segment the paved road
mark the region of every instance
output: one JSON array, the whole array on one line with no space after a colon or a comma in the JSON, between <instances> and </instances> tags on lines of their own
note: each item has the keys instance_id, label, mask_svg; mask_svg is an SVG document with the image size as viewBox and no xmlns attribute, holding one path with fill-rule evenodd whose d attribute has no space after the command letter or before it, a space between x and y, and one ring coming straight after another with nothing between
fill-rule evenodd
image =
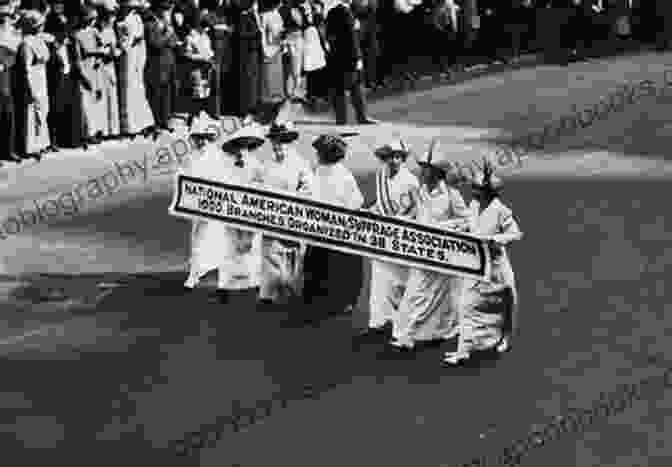
<instances>
[{"instance_id":1,"label":"paved road","mask_svg":"<svg viewBox=\"0 0 672 467\"><path fill-rule=\"evenodd\" d=\"M284 320L297 310L254 309L251 296L240 295L227 307L208 303L207 290L186 297L175 293L183 277L188 225L167 215L171 177L157 173L85 208L81 215L4 240L3 320L0 335L3 375L0 447L22 467L57 460L77 465L138 464L176 465L307 466L450 466L495 449L573 405L588 406L601 392L656 372L646 355L660 353L669 357L670 293L665 287L672 251L665 187L669 187L670 98L645 99L528 157L522 170L507 174L506 195L527 237L511 251L522 298L522 334L514 354L479 367L450 370L439 368L440 350L430 350L412 362L376 362L377 348L369 347L353 353L348 340L353 324L349 318L320 319L313 327L289 327ZM388 131L398 131L421 151L433 136L474 144L475 153L509 137L558 119L577 105L594 103L624 82L651 79L661 82L670 55L646 55L577 64L567 68L542 67L489 76L457 86L383 100L372 106L373 114L387 123L380 128L365 128L350 161L370 199L373 157L365 151ZM552 443L530 456L522 465L670 465L669 392L596 426L589 432ZM244 407L288 388L335 382L339 384L316 400L299 401L239 434L226 430L217 446L192 457L175 457L169 442L229 413L236 399ZM13 173L0 199L2 217L13 212L14 202L60 192L104 171L113 161L136 157L121 147L99 155L73 154ZM304 130L318 132L328 126L321 117L302 117Z\"/></svg>"}]
</instances>

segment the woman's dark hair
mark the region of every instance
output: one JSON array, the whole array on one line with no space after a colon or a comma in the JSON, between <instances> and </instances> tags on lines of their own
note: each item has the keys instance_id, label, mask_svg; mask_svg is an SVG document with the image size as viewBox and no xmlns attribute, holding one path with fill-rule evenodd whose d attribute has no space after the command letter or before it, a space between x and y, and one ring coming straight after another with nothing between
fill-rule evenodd
<instances>
[{"instance_id":1,"label":"woman's dark hair","mask_svg":"<svg viewBox=\"0 0 672 467\"><path fill-rule=\"evenodd\" d=\"M259 3L259 8L260 12L267 12L272 10L280 6L282 0L260 0Z\"/></svg>"}]
</instances>

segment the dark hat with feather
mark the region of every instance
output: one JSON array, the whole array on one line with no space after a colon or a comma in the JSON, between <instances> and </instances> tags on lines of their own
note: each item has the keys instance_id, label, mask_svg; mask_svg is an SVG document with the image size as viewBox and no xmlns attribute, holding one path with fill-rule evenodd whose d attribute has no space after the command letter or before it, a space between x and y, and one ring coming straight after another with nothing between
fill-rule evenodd
<instances>
[{"instance_id":1,"label":"dark hat with feather","mask_svg":"<svg viewBox=\"0 0 672 467\"><path fill-rule=\"evenodd\" d=\"M324 134L319 136L312 144L323 162L330 164L338 162L344 158L347 152L348 144L345 139L346 138L357 135L357 133L341 133L337 134Z\"/></svg>"}]
</instances>

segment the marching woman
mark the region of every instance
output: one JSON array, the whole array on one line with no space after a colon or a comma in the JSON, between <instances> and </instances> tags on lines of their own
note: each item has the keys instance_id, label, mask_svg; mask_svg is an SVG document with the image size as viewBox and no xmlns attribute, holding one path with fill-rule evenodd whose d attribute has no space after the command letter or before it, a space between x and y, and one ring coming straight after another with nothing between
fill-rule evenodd
<instances>
[{"instance_id":1,"label":"marching woman","mask_svg":"<svg viewBox=\"0 0 672 467\"><path fill-rule=\"evenodd\" d=\"M318 247L310 247L305 263L305 280L304 299L309 304L314 298L328 296L331 301L337 297L344 299L344 308L349 311L356 303L360 292L362 266L360 257ZM342 135L322 135L312 143L317 153L318 162L315 170L314 187L310 187L314 200L354 210L362 208L364 199L353 174L342 162L346 155L348 146ZM343 309L338 302L339 311Z\"/></svg>"},{"instance_id":2,"label":"marching woman","mask_svg":"<svg viewBox=\"0 0 672 467\"><path fill-rule=\"evenodd\" d=\"M455 365L469 358L474 352L495 349L499 354L512 349L512 339L517 328L517 314L518 302L514 274L507 253L506 245L512 241L522 239L522 233L510 209L500 200L501 180L494 175L492 165L486 160L481 172L472 183L474 201L469 205L473 216L471 231L476 234L489 237L492 260L491 282L465 280L462 313L460 318L458 348L456 352L445 353L444 363Z\"/></svg>"},{"instance_id":3,"label":"marching woman","mask_svg":"<svg viewBox=\"0 0 672 467\"><path fill-rule=\"evenodd\" d=\"M204 275L214 269L218 269L218 295L223 303L228 302L228 290L254 288L260 286L261 266L261 234L225 226L217 222L197 221L193 227L189 276L184 285L188 289L193 289ZM203 146L203 155L192 162L190 167L184 172L188 175L207 178L219 182L245 186L262 183L263 169L255 157L247 157L246 153L258 148L264 144L263 133L258 125L249 125L228 136L220 148L212 144ZM196 129L198 133L212 133L212 137L216 138L215 132L219 127L216 121L204 125L212 130Z\"/></svg>"},{"instance_id":4,"label":"marching woman","mask_svg":"<svg viewBox=\"0 0 672 467\"><path fill-rule=\"evenodd\" d=\"M141 133L147 135L151 133L155 122L147 97L144 76L144 71L147 58L147 53L144 33L145 29L141 17L136 11L144 6L139 0L122 0L116 25L119 43L122 52L119 61L119 72L118 76L119 86L120 120L121 131L124 136L131 137Z\"/></svg>"},{"instance_id":5,"label":"marching woman","mask_svg":"<svg viewBox=\"0 0 672 467\"><path fill-rule=\"evenodd\" d=\"M372 209L375 213L389 217L395 217L403 219L413 219L416 214L415 194L419 188L418 178L410 172L406 165L406 160L409 154L408 148L400 140L378 148L374 153L382 164L376 175L376 192L377 200ZM360 339L382 337L388 339L392 336L387 332L387 325L394 323L393 317L398 308L405 289L410 269L401 265L371 259L371 269L368 330L357 338Z\"/></svg>"},{"instance_id":6,"label":"marching woman","mask_svg":"<svg viewBox=\"0 0 672 467\"><path fill-rule=\"evenodd\" d=\"M306 250L306 245L299 242L264 236L262 246L263 253L262 274L262 279L259 298L261 302L273 302L284 301L302 294L302 279L303 260ZM299 155L291 145L298 138L298 134L289 123L285 124L274 122L266 136L270 140L273 150L273 159L264 163L264 188L309 195L313 176L311 168L306 159Z\"/></svg>"},{"instance_id":7,"label":"marching woman","mask_svg":"<svg viewBox=\"0 0 672 467\"><path fill-rule=\"evenodd\" d=\"M409 354L417 342L426 342L452 339L457 332L458 310L463 280L460 277L421 269L413 268L410 273L405 292L398 310L393 327L393 342L389 350L397 354ZM470 213L460 193L455 187L459 181L456 174L448 169L450 165L445 153L436 153L437 142L433 141L430 147L426 161L418 161L421 168L421 187L418 194L417 221L426 225L455 231L467 230L470 219Z\"/></svg>"}]
</instances>

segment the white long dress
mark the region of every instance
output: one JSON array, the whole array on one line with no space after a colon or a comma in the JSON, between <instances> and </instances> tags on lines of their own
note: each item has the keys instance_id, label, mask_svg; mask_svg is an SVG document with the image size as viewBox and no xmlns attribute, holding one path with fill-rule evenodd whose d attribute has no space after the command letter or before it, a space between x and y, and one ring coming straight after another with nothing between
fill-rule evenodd
<instances>
[{"instance_id":1,"label":"white long dress","mask_svg":"<svg viewBox=\"0 0 672 467\"><path fill-rule=\"evenodd\" d=\"M303 261L306 251L306 244L278 239L268 236L263 236L262 245L263 256L260 292L260 298L276 301L285 300L292 296L300 296L302 289L303 267ZM288 146L284 161L278 162L275 157L262 161L264 186L266 188L310 196L310 188L313 184L313 174L309 163L292 148Z\"/></svg>"},{"instance_id":2,"label":"white long dress","mask_svg":"<svg viewBox=\"0 0 672 467\"><path fill-rule=\"evenodd\" d=\"M458 351L467 353L473 350L485 350L497 345L506 326L514 332L517 324L518 299L514 275L508 255L506 247L502 247L500 253L493 256L492 263L492 283L473 280L465 280L459 329L460 335ZM495 198L483 211L479 213L479 204L475 200L469 205L473 215L473 225L471 230L477 234L490 237L503 244L520 238L522 234L510 208L503 204L499 198Z\"/></svg>"},{"instance_id":3,"label":"white long dress","mask_svg":"<svg viewBox=\"0 0 672 467\"><path fill-rule=\"evenodd\" d=\"M246 289L259 286L261 277L261 234L229 227L215 221L200 221L193 224L191 239L190 273L185 286L193 288L203 276L213 269L218 269L218 289ZM261 186L262 176L262 167L254 156L246 156L244 167L235 167L233 158L225 154L213 143L204 148L202 156L192 162L182 173L193 176L221 182L246 186L253 185Z\"/></svg>"},{"instance_id":4,"label":"white long dress","mask_svg":"<svg viewBox=\"0 0 672 467\"><path fill-rule=\"evenodd\" d=\"M116 22L116 28L122 53L119 60L119 100L121 132L135 134L151 126L155 123L146 95L144 71L147 58L146 44L144 38L144 26L138 13L132 12L123 19Z\"/></svg>"},{"instance_id":5,"label":"white long dress","mask_svg":"<svg viewBox=\"0 0 672 467\"><path fill-rule=\"evenodd\" d=\"M398 264L375 260L371 260L371 269L369 299L369 328L380 328L389 322L393 322L393 317L399 306L405 290L409 274L409 268ZM384 166L378 172L376 176L376 185L377 201L374 206L377 213L385 216L411 219L415 214L415 193L419 188L419 183L416 177L403 165L394 177L390 179L388 167Z\"/></svg>"},{"instance_id":6,"label":"white long dress","mask_svg":"<svg viewBox=\"0 0 672 467\"><path fill-rule=\"evenodd\" d=\"M395 317L393 336L400 346L413 347L415 342L442 339L449 339L457 333L458 314L462 292L463 281L461 277L415 268L411 268L405 292ZM442 181L430 194L424 186L420 189L417 221L430 226L454 230L465 230L470 220L470 213L459 191L448 186Z\"/></svg>"}]
</instances>

